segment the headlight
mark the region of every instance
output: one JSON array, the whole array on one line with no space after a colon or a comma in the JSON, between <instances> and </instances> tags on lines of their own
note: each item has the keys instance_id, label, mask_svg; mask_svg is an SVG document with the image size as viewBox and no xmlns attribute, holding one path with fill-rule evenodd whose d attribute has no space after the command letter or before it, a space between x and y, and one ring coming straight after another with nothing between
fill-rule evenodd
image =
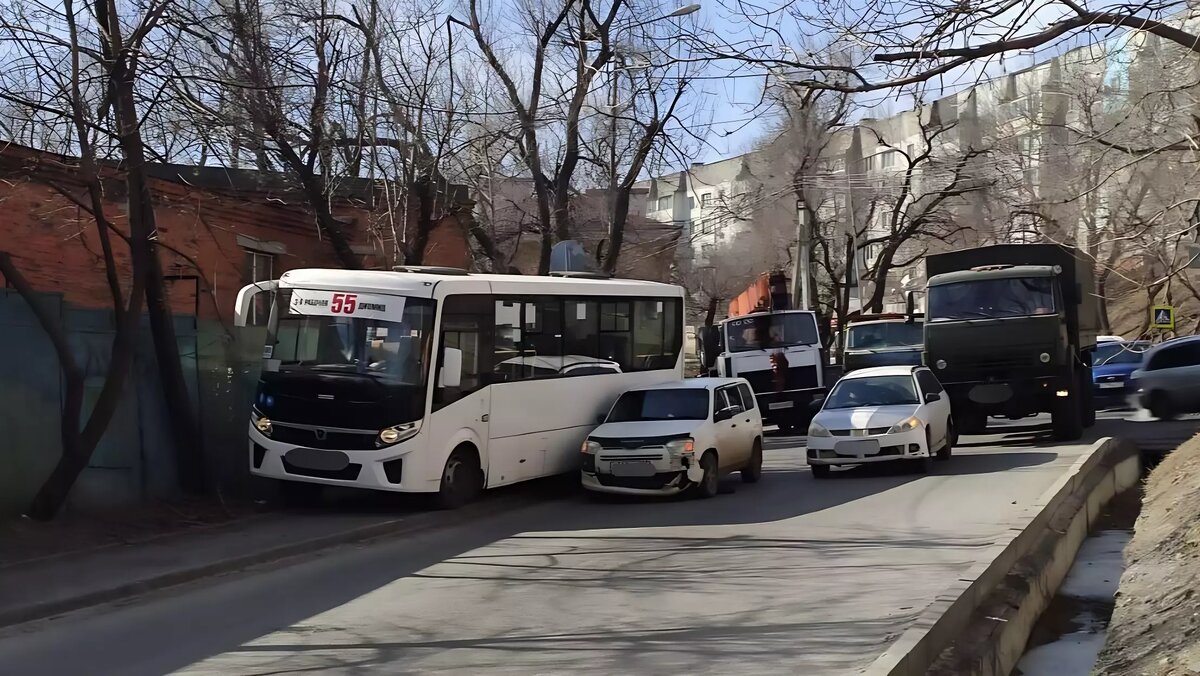
<instances>
[{"instance_id":1,"label":"headlight","mask_svg":"<svg viewBox=\"0 0 1200 676\"><path fill-rule=\"evenodd\" d=\"M935 366L940 370L944 370L947 366L947 362L942 359L936 360Z\"/></svg>"},{"instance_id":2,"label":"headlight","mask_svg":"<svg viewBox=\"0 0 1200 676\"><path fill-rule=\"evenodd\" d=\"M586 438L581 447L581 453L588 454L594 454L599 453L602 449L602 445L596 442Z\"/></svg>"},{"instance_id":3,"label":"headlight","mask_svg":"<svg viewBox=\"0 0 1200 676\"><path fill-rule=\"evenodd\" d=\"M828 429L816 422L812 422L809 427L807 435L811 437L828 437L832 436Z\"/></svg>"},{"instance_id":4,"label":"headlight","mask_svg":"<svg viewBox=\"0 0 1200 676\"><path fill-rule=\"evenodd\" d=\"M679 439L667 442L665 446L671 455L678 455L694 453L694 441L691 437L684 439Z\"/></svg>"},{"instance_id":5,"label":"headlight","mask_svg":"<svg viewBox=\"0 0 1200 676\"><path fill-rule=\"evenodd\" d=\"M889 430L888 434L905 432L917 429L922 426L921 420L914 416L905 419L893 425Z\"/></svg>"},{"instance_id":6,"label":"headlight","mask_svg":"<svg viewBox=\"0 0 1200 676\"><path fill-rule=\"evenodd\" d=\"M377 446L385 446L395 444L413 437L419 432L420 426L419 420L413 422L405 423L386 428L380 431L377 441Z\"/></svg>"},{"instance_id":7,"label":"headlight","mask_svg":"<svg viewBox=\"0 0 1200 676\"><path fill-rule=\"evenodd\" d=\"M272 432L272 423L269 418L262 415L257 411L252 411L252 418L254 426L258 431L266 436L271 436Z\"/></svg>"}]
</instances>

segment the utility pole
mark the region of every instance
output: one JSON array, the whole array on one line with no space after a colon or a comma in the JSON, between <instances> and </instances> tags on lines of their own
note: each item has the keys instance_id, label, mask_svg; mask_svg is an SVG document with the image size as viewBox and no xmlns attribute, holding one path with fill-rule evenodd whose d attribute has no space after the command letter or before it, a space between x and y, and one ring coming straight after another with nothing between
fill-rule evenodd
<instances>
[{"instance_id":1,"label":"utility pole","mask_svg":"<svg viewBox=\"0 0 1200 676\"><path fill-rule=\"evenodd\" d=\"M797 226L796 237L797 251L794 263L792 290L798 309L811 310L811 234L805 202L802 198L797 198Z\"/></svg>"}]
</instances>

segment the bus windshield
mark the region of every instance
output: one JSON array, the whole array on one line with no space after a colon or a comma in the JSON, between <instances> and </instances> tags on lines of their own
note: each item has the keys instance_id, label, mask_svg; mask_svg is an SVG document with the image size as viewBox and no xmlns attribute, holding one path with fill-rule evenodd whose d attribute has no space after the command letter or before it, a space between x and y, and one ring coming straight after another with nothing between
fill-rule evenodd
<instances>
[{"instance_id":1,"label":"bus windshield","mask_svg":"<svg viewBox=\"0 0 1200 676\"><path fill-rule=\"evenodd\" d=\"M1051 315L1057 312L1053 278L1049 277L985 279L937 285L929 288L927 320L932 322Z\"/></svg>"},{"instance_id":2,"label":"bus windshield","mask_svg":"<svg viewBox=\"0 0 1200 676\"><path fill-rule=\"evenodd\" d=\"M284 300L277 304L270 327L264 354L281 372L300 372L307 371L365 376L400 385L424 385L428 370L428 357L433 321L433 302L427 299L408 298L405 303L403 313L393 321L370 318L295 314Z\"/></svg>"},{"instance_id":3,"label":"bus windshield","mask_svg":"<svg viewBox=\"0 0 1200 676\"><path fill-rule=\"evenodd\" d=\"M737 352L802 345L812 345L820 343L813 315L806 313L764 313L731 320L726 323L728 339L727 344L731 352Z\"/></svg>"},{"instance_id":4,"label":"bus windshield","mask_svg":"<svg viewBox=\"0 0 1200 676\"><path fill-rule=\"evenodd\" d=\"M923 345L923 328L921 323L897 321L851 325L847 330L847 349L859 350L882 349L904 347L917 347Z\"/></svg>"}]
</instances>

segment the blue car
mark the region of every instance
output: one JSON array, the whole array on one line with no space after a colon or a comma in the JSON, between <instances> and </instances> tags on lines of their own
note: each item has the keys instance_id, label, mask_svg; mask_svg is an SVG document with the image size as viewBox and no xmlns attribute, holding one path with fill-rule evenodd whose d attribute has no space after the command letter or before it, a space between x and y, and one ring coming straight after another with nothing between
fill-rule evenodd
<instances>
[{"instance_id":1,"label":"blue car","mask_svg":"<svg viewBox=\"0 0 1200 676\"><path fill-rule=\"evenodd\" d=\"M1093 354L1092 372L1094 392L1097 406L1124 406L1133 392L1130 383L1130 374L1140 367L1144 353L1152 346L1149 341L1104 341L1099 343Z\"/></svg>"}]
</instances>

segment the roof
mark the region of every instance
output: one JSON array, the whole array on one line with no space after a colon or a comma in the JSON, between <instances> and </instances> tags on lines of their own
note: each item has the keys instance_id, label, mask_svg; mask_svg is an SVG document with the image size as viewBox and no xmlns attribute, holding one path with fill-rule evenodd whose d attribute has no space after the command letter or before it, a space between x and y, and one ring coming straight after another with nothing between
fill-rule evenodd
<instances>
[{"instance_id":1,"label":"roof","mask_svg":"<svg viewBox=\"0 0 1200 676\"><path fill-rule=\"evenodd\" d=\"M466 281L490 283L495 291L506 293L544 293L550 291L550 286L587 295L609 293L620 295L637 295L641 293L682 297L685 291L679 286L657 282L623 279L587 279L540 276L486 274L449 274L309 268L288 271L281 276L281 285L285 288L310 288L328 290L358 290L382 293L390 293L420 297L430 297L435 286L439 284Z\"/></svg>"},{"instance_id":2,"label":"roof","mask_svg":"<svg viewBox=\"0 0 1200 676\"><path fill-rule=\"evenodd\" d=\"M929 287L946 284L984 279L1006 279L1054 276L1054 270L1051 266L1041 265L1019 265L985 270L962 270L934 275L928 279L927 283Z\"/></svg>"},{"instance_id":3,"label":"roof","mask_svg":"<svg viewBox=\"0 0 1200 676\"><path fill-rule=\"evenodd\" d=\"M744 383L744 379L738 378L708 377L699 377L639 386L630 388L629 391L640 391L670 389L713 389L720 386Z\"/></svg>"},{"instance_id":4,"label":"roof","mask_svg":"<svg viewBox=\"0 0 1200 676\"><path fill-rule=\"evenodd\" d=\"M894 365L890 366L871 367L855 370L843 376L843 379L854 379L867 377L888 376L899 376L910 375L916 369L924 368L923 366L907 365Z\"/></svg>"},{"instance_id":5,"label":"roof","mask_svg":"<svg viewBox=\"0 0 1200 676\"><path fill-rule=\"evenodd\" d=\"M1164 348L1185 344L1200 342L1200 336L1194 335L1174 338L1155 345L1147 350L1147 352L1156 352Z\"/></svg>"}]
</instances>

